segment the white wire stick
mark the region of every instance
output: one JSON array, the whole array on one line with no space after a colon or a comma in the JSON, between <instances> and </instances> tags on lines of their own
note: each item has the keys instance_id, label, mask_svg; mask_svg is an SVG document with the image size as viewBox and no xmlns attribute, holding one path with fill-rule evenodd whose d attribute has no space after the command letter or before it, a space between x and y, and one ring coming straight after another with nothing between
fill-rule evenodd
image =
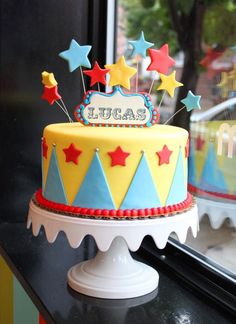
<instances>
[{"instance_id":1,"label":"white wire stick","mask_svg":"<svg viewBox=\"0 0 236 324\"><path fill-rule=\"evenodd\" d=\"M166 92L167 91L164 91L162 97L158 106L158 110L160 108L165 96Z\"/></svg>"},{"instance_id":2,"label":"white wire stick","mask_svg":"<svg viewBox=\"0 0 236 324\"><path fill-rule=\"evenodd\" d=\"M86 93L86 91L84 79L82 69L80 65L80 70L81 76L83 87L84 93Z\"/></svg>"},{"instance_id":3,"label":"white wire stick","mask_svg":"<svg viewBox=\"0 0 236 324\"><path fill-rule=\"evenodd\" d=\"M184 105L183 107L176 111L175 114L174 114L163 124L165 125L166 124L176 115L182 110L186 107Z\"/></svg>"},{"instance_id":4,"label":"white wire stick","mask_svg":"<svg viewBox=\"0 0 236 324\"><path fill-rule=\"evenodd\" d=\"M153 86L155 80L153 79L149 90L149 94L151 94L151 93Z\"/></svg>"},{"instance_id":5,"label":"white wire stick","mask_svg":"<svg viewBox=\"0 0 236 324\"><path fill-rule=\"evenodd\" d=\"M138 85L139 71L139 64L138 59L137 57L136 67L137 71L136 76L136 83L135 88L137 94L138 91Z\"/></svg>"},{"instance_id":6,"label":"white wire stick","mask_svg":"<svg viewBox=\"0 0 236 324\"><path fill-rule=\"evenodd\" d=\"M62 98L59 100L61 101L64 108L68 117L70 122L74 122L73 121L70 116L66 106Z\"/></svg>"},{"instance_id":7,"label":"white wire stick","mask_svg":"<svg viewBox=\"0 0 236 324\"><path fill-rule=\"evenodd\" d=\"M54 102L62 109L62 110L67 116L70 122L70 117L65 110L61 104L57 101Z\"/></svg>"}]
</instances>

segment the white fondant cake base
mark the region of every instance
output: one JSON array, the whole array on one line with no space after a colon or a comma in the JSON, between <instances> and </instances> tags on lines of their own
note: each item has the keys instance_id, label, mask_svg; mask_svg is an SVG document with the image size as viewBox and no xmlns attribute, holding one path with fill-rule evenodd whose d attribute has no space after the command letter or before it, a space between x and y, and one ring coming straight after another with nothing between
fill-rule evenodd
<instances>
[{"instance_id":1,"label":"white fondant cake base","mask_svg":"<svg viewBox=\"0 0 236 324\"><path fill-rule=\"evenodd\" d=\"M200 220L205 216L203 215L208 215L212 229L219 229L222 225L226 219L229 219L231 225L236 228L236 203L227 203L219 201L213 201L213 200L196 197L197 204L198 208L199 220Z\"/></svg>"},{"instance_id":2,"label":"white fondant cake base","mask_svg":"<svg viewBox=\"0 0 236 324\"><path fill-rule=\"evenodd\" d=\"M93 236L100 251L94 259L83 262L71 268L68 273L68 284L75 290L86 295L103 298L120 299L136 297L144 295L152 291L157 288L159 279L158 273L150 267L142 263L133 260L128 250L136 251L140 246L143 239L147 234L152 236L158 248L164 248L167 242L169 235L174 231L182 244L184 243L187 235L188 229L191 228L193 236L196 237L198 229L198 220L197 207L195 206L183 213L167 217L161 217L154 219L132 220L106 220L78 218L56 214L42 209L38 207L31 201L29 210L27 226L29 228L31 224L34 236L38 235L41 226L44 226L46 235L49 242L54 242L59 232L64 231L71 246L75 248L79 246L84 237L88 234Z\"/></svg>"}]
</instances>

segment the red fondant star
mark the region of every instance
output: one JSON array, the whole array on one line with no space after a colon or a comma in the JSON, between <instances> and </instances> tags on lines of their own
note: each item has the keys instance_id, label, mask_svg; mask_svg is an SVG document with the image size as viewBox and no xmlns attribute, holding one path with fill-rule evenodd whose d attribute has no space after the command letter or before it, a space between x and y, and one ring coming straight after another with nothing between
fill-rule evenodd
<instances>
[{"instance_id":1,"label":"red fondant star","mask_svg":"<svg viewBox=\"0 0 236 324\"><path fill-rule=\"evenodd\" d=\"M61 99L61 97L58 92L58 88L57 86L51 87L44 86L44 91L42 95L42 99L43 99L47 100L50 105L52 105L56 100Z\"/></svg>"},{"instance_id":2,"label":"red fondant star","mask_svg":"<svg viewBox=\"0 0 236 324\"><path fill-rule=\"evenodd\" d=\"M108 154L111 158L111 166L122 165L120 166L125 166L126 164L126 159L130 154L130 153L123 151L121 147L119 145L114 152L108 152Z\"/></svg>"},{"instance_id":3,"label":"red fondant star","mask_svg":"<svg viewBox=\"0 0 236 324\"><path fill-rule=\"evenodd\" d=\"M63 151L65 153L66 157L66 162L73 162L74 164L78 164L78 159L79 155L83 152L80 150L76 149L73 143L72 142L68 148L64 148Z\"/></svg>"},{"instance_id":4,"label":"red fondant star","mask_svg":"<svg viewBox=\"0 0 236 324\"><path fill-rule=\"evenodd\" d=\"M185 157L188 158L189 156L189 137L188 137L185 148Z\"/></svg>"},{"instance_id":5,"label":"red fondant star","mask_svg":"<svg viewBox=\"0 0 236 324\"><path fill-rule=\"evenodd\" d=\"M196 139L195 146L195 147L197 151L202 151L203 147L205 143L205 140L200 137L200 135L198 135Z\"/></svg>"},{"instance_id":6,"label":"red fondant star","mask_svg":"<svg viewBox=\"0 0 236 324\"><path fill-rule=\"evenodd\" d=\"M169 150L167 146L168 145L164 145L161 151L156 152L157 156L158 154L159 160L159 165L165 164L169 164L169 160L171 155L173 151Z\"/></svg>"},{"instance_id":7,"label":"red fondant star","mask_svg":"<svg viewBox=\"0 0 236 324\"><path fill-rule=\"evenodd\" d=\"M83 72L90 77L90 86L92 86L96 83L98 82L103 84L106 85L106 81L105 76L110 70L111 69L104 69L100 68L100 67L96 60L95 63L93 67L93 69L89 70L84 70Z\"/></svg>"},{"instance_id":8,"label":"red fondant star","mask_svg":"<svg viewBox=\"0 0 236 324\"><path fill-rule=\"evenodd\" d=\"M175 60L170 57L169 54L168 44L164 44L159 50L153 49L148 48L150 59L151 57L151 62L147 69L148 71L152 71L154 70L163 74L165 74L168 72L169 68L175 64Z\"/></svg>"},{"instance_id":9,"label":"red fondant star","mask_svg":"<svg viewBox=\"0 0 236 324\"><path fill-rule=\"evenodd\" d=\"M42 143L42 154L45 159L47 159L48 146L46 142L46 140L47 139L43 138Z\"/></svg>"}]
</instances>

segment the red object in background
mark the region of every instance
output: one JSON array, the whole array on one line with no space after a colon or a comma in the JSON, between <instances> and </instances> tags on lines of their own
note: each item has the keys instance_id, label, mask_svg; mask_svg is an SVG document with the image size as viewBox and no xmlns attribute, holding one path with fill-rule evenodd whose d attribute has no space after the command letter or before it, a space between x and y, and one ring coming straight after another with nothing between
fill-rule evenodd
<instances>
[{"instance_id":1,"label":"red object in background","mask_svg":"<svg viewBox=\"0 0 236 324\"><path fill-rule=\"evenodd\" d=\"M204 67L207 69L207 75L209 79L211 79L218 73L224 71L221 69L215 69L213 66L213 62L218 58L223 55L224 51L225 50L217 50L213 48L208 48L206 53L202 60L199 63Z\"/></svg>"},{"instance_id":2,"label":"red object in background","mask_svg":"<svg viewBox=\"0 0 236 324\"><path fill-rule=\"evenodd\" d=\"M200 137L200 135L198 135L195 141L195 147L197 151L202 151L203 149L204 143L205 145L205 140Z\"/></svg>"},{"instance_id":3,"label":"red object in background","mask_svg":"<svg viewBox=\"0 0 236 324\"><path fill-rule=\"evenodd\" d=\"M39 316L39 324L47 324L42 315L40 313Z\"/></svg>"}]
</instances>

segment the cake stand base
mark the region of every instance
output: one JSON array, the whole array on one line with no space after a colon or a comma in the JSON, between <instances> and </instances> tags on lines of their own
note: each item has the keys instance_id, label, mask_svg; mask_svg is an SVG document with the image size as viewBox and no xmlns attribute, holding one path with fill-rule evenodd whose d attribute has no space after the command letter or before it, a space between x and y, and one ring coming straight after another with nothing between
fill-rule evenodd
<instances>
[{"instance_id":1,"label":"cake stand base","mask_svg":"<svg viewBox=\"0 0 236 324\"><path fill-rule=\"evenodd\" d=\"M153 219L133 220L109 220L78 218L59 214L39 208L32 200L30 204L27 223L28 228L32 225L33 234L37 236L42 225L44 228L48 242L54 242L59 232L64 231L72 248L78 248L86 234L93 236L97 244L99 251L94 259L80 263L71 268L68 273L68 282L70 287L79 292L89 296L113 299L123 299L137 297L150 293L157 288L159 279L158 273L152 268L144 264L133 259L129 251L136 251L140 246L143 239L146 235L150 235L153 239L158 248L163 249L165 246L171 233L175 233L181 243L185 242L188 230L191 228L193 236L196 237L198 229L198 217L196 205L184 212L179 214L167 217L158 217Z\"/></svg>"},{"instance_id":2,"label":"cake stand base","mask_svg":"<svg viewBox=\"0 0 236 324\"><path fill-rule=\"evenodd\" d=\"M71 268L68 273L68 282L69 286L80 293L95 297L114 299L130 298L137 297L150 293L157 288L159 279L158 273L152 268L140 262L134 260L129 253L128 247L125 241L122 237L116 237L112 243L108 251L104 252L99 251L94 259L83 262Z\"/></svg>"}]
</instances>

